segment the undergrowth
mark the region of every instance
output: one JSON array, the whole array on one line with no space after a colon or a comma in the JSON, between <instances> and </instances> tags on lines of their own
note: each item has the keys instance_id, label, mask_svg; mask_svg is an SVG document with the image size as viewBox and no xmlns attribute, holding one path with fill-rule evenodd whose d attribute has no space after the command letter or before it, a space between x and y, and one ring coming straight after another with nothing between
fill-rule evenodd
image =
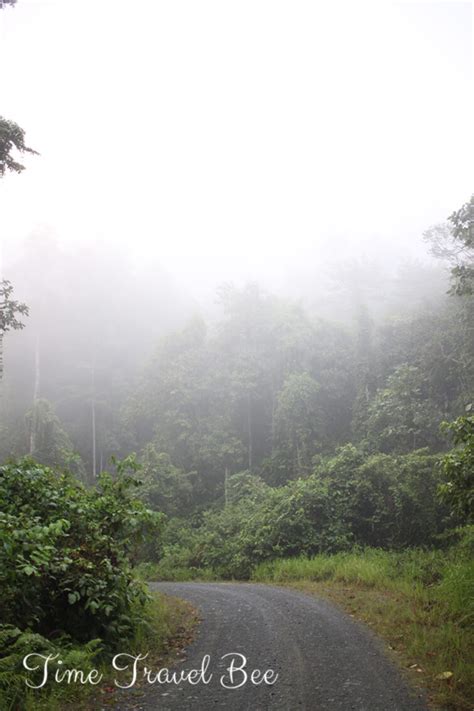
<instances>
[{"instance_id":1,"label":"undergrowth","mask_svg":"<svg viewBox=\"0 0 474 711\"><path fill-rule=\"evenodd\" d=\"M134 654L149 652L150 659L157 659L166 654L171 646L187 642L196 621L192 608L183 601L156 593L150 598L143 621L136 629L134 636L124 642L123 649L107 650L99 639L80 645L74 645L66 638L50 641L40 635L8 626L0 626L0 646L2 653L0 660L0 711L61 711L65 709L89 709L91 702L100 697L110 697L115 691L113 679L114 672L111 665L112 654L123 652ZM37 673L27 672L23 666L23 657L34 652L46 655L58 655L57 659L50 663L50 671L47 684L39 690L29 690L25 683L27 679L36 686L41 680L41 669ZM56 683L54 679L55 671L67 668L81 669L87 674L92 669L96 669L104 676L100 685Z\"/></svg>"}]
</instances>

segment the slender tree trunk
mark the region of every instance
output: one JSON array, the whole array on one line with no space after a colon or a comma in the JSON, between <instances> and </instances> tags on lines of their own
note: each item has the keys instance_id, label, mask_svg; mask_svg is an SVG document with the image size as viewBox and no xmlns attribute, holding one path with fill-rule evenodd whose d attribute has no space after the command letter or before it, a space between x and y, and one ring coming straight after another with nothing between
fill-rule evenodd
<instances>
[{"instance_id":1,"label":"slender tree trunk","mask_svg":"<svg viewBox=\"0 0 474 711\"><path fill-rule=\"evenodd\" d=\"M93 481L95 481L97 477L96 454L96 420L95 397L95 369L93 366L92 373L92 389L91 412L92 436L92 471Z\"/></svg>"},{"instance_id":2,"label":"slender tree trunk","mask_svg":"<svg viewBox=\"0 0 474 711\"><path fill-rule=\"evenodd\" d=\"M302 469L301 454L299 441L297 436L296 438L296 447L297 467L297 475L300 476L302 472Z\"/></svg>"},{"instance_id":3,"label":"slender tree trunk","mask_svg":"<svg viewBox=\"0 0 474 711\"><path fill-rule=\"evenodd\" d=\"M252 472L252 464L253 464L252 460L253 456L252 447L252 424L251 407L251 403L250 392L247 395L247 423L248 445L248 467L250 472Z\"/></svg>"},{"instance_id":4,"label":"slender tree trunk","mask_svg":"<svg viewBox=\"0 0 474 711\"><path fill-rule=\"evenodd\" d=\"M4 331L0 332L0 382L2 381L3 373L3 332Z\"/></svg>"},{"instance_id":5,"label":"slender tree trunk","mask_svg":"<svg viewBox=\"0 0 474 711\"><path fill-rule=\"evenodd\" d=\"M3 400L3 346L3 331L0 331L0 432L6 424L6 418L5 414L4 409L5 404Z\"/></svg>"},{"instance_id":6,"label":"slender tree trunk","mask_svg":"<svg viewBox=\"0 0 474 711\"><path fill-rule=\"evenodd\" d=\"M30 447L29 452L31 456L35 454L38 424L38 403L40 392L40 338L37 334L35 346L35 376L34 380L33 403L31 424L30 437Z\"/></svg>"},{"instance_id":7,"label":"slender tree trunk","mask_svg":"<svg viewBox=\"0 0 474 711\"><path fill-rule=\"evenodd\" d=\"M3 340L4 332L2 329L0 332L0 398L2 394L3 367L4 369L3 358ZM0 283L3 278L3 254L2 243L0 240Z\"/></svg>"},{"instance_id":8,"label":"slender tree trunk","mask_svg":"<svg viewBox=\"0 0 474 711\"><path fill-rule=\"evenodd\" d=\"M225 499L225 507L229 506L228 505L228 482L229 470L227 465L225 468L224 491Z\"/></svg>"},{"instance_id":9,"label":"slender tree trunk","mask_svg":"<svg viewBox=\"0 0 474 711\"><path fill-rule=\"evenodd\" d=\"M272 373L272 385L271 396L272 400L271 423L271 455L273 459L275 451L275 420L276 400L275 389L274 376Z\"/></svg>"}]
</instances>

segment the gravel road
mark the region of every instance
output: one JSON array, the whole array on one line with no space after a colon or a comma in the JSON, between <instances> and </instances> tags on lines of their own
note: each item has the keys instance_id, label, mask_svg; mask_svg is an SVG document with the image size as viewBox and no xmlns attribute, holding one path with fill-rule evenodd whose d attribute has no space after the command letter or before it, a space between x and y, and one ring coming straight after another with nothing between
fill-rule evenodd
<instances>
[{"instance_id":1,"label":"gravel road","mask_svg":"<svg viewBox=\"0 0 474 711\"><path fill-rule=\"evenodd\" d=\"M124 701L130 692L123 692L115 711L131 709L174 711L211 711L216 708L231 711L261 711L269 709L287 711L427 711L426 702L417 693L409 690L400 673L387 657L382 645L371 632L326 601L288 589L256 584L152 583L152 588L189 601L200 609L202 621L195 640L186 651L186 659L174 668L178 672L201 668L205 654L210 656L207 678L212 674L210 682L193 685L186 681L179 685L159 684L147 685L144 696L130 704ZM253 669L272 670L279 675L274 684L254 685L249 677ZM244 680L243 672L236 670L231 680L228 668L233 658L235 667L242 665L242 655L247 661L245 670L249 675L247 682L239 688L225 689L221 682L236 686ZM235 656L221 659L227 653Z\"/></svg>"}]
</instances>

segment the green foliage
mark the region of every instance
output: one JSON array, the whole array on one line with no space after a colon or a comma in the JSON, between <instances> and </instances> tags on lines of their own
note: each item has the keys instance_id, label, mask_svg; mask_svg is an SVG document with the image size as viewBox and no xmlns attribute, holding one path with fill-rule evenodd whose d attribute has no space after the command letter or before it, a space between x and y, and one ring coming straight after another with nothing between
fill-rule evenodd
<instances>
[{"instance_id":1,"label":"green foliage","mask_svg":"<svg viewBox=\"0 0 474 711\"><path fill-rule=\"evenodd\" d=\"M5 333L11 330L20 330L24 328L24 324L19 317L24 316L28 316L29 311L27 305L11 298L13 287L8 280L4 279L0 281L0 380L2 379L3 373L3 338ZM0 178L2 174L2 160L1 153L2 149L1 138L2 122L0 117Z\"/></svg>"},{"instance_id":2,"label":"green foliage","mask_svg":"<svg viewBox=\"0 0 474 711\"><path fill-rule=\"evenodd\" d=\"M225 476L246 468L276 487L300 476L307 477L318 457L330 455L353 434L353 442L374 452L399 455L427 446L434 453L446 448L445 440L439 435L439 423L450 413L458 414L461 401L474 392L474 354L471 336L474 310L467 296L462 302L449 300L436 310L426 310L377 325L362 302L357 304L358 326L352 336L333 324L311 321L300 308L265 294L252 284L241 290L228 286L220 292L224 314L213 330L195 319L182 331L163 339L136 395L129 402L125 411L126 426L135 434L137 447L143 450L151 441L157 452L169 454L173 466L190 476L194 509L211 506L223 498ZM181 499L184 507L172 514L188 514L187 504Z\"/></svg>"},{"instance_id":3,"label":"green foliage","mask_svg":"<svg viewBox=\"0 0 474 711\"><path fill-rule=\"evenodd\" d=\"M290 478L311 472L312 456L349 429L351 404L343 391L349 386L351 341L341 329L322 322L312 324L301 308L266 295L253 284L241 290L228 286L220 291L224 314L214 331L207 331L202 322L194 319L180 332L168 336L162 340L137 392L124 409L124 420L140 450L152 441L156 451L169 454L174 465L185 472L196 472L193 485L195 502L208 504L223 494L225 469L232 473L247 468L255 473L262 473L269 482L283 483ZM334 366L338 358L342 367Z\"/></svg>"},{"instance_id":4,"label":"green foliage","mask_svg":"<svg viewBox=\"0 0 474 711\"><path fill-rule=\"evenodd\" d=\"M302 556L277 560L260 564L253 572L252 579L257 581L286 582L299 580L318 581L332 580L369 588L415 591L428 588L432 590L431 596L444 611L460 625L469 626L474 620L474 600L472 593L474 580L473 541L473 526L459 530L461 540L445 550L433 550L413 549L402 551L384 551L380 549L366 548L330 555L321 554L313 557Z\"/></svg>"},{"instance_id":5,"label":"green foliage","mask_svg":"<svg viewBox=\"0 0 474 711\"><path fill-rule=\"evenodd\" d=\"M24 324L17 316L28 316L28 307L23 303L11 299L11 295L13 291L13 287L8 280L3 279L0 283L0 334L3 334L10 330L16 330L24 328Z\"/></svg>"},{"instance_id":6,"label":"green foliage","mask_svg":"<svg viewBox=\"0 0 474 711\"><path fill-rule=\"evenodd\" d=\"M279 393L274 418L274 426L279 448L285 453L287 479L308 474L311 468L312 459L322 441L323 416L320 401L320 385L307 373L293 373L285 381Z\"/></svg>"},{"instance_id":7,"label":"green foliage","mask_svg":"<svg viewBox=\"0 0 474 711\"><path fill-rule=\"evenodd\" d=\"M61 666L57 661L62 661L62 668L73 668L87 670L94 667L102 651L103 647L100 639L91 640L79 646L64 637L53 641L37 633L29 631L23 631L13 625L4 624L0 626L0 708L5 709L26 708L28 692L25 682L25 671L22 660L29 654L36 653L57 658L50 661L50 670L53 675L57 670L61 671ZM30 683L35 684L41 683L41 672L39 671L30 675ZM55 690L58 695L67 695L69 688L66 685Z\"/></svg>"},{"instance_id":8,"label":"green foliage","mask_svg":"<svg viewBox=\"0 0 474 711\"><path fill-rule=\"evenodd\" d=\"M474 587L474 525L459 527L456 531L458 539L447 552L448 564L444 571L438 587L439 596L450 608L463 625L474 627L474 597L473 593Z\"/></svg>"},{"instance_id":9,"label":"green foliage","mask_svg":"<svg viewBox=\"0 0 474 711\"><path fill-rule=\"evenodd\" d=\"M450 423L443 423L443 429L451 433L455 448L444 457L442 464L446 481L441 484L440 489L441 498L452 508L453 513L466 522L472 522L474 518L474 415L465 415Z\"/></svg>"},{"instance_id":10,"label":"green foliage","mask_svg":"<svg viewBox=\"0 0 474 711\"><path fill-rule=\"evenodd\" d=\"M32 407L25 416L26 433L31 441L34 440L34 450L32 454L37 461L48 466L69 468L79 479L85 480L85 469L79 456L74 451L71 439L63 428L50 403L44 399L39 399L34 402Z\"/></svg>"},{"instance_id":11,"label":"green foliage","mask_svg":"<svg viewBox=\"0 0 474 711\"><path fill-rule=\"evenodd\" d=\"M317 466L315 474L328 482L329 494L334 503L338 516L349 529L354 541L361 545L388 547L398 547L431 544L445 525L446 509L438 502L437 489L440 479L437 457L429 455L425 449L399 456L380 454L368 456L351 444L339 449L338 455Z\"/></svg>"},{"instance_id":12,"label":"green foliage","mask_svg":"<svg viewBox=\"0 0 474 711\"><path fill-rule=\"evenodd\" d=\"M14 151L21 153L37 154L37 152L25 145L25 131L14 122L6 119L0 116L0 178L3 177L6 171L10 171L18 173L24 170L24 166L16 160L13 156Z\"/></svg>"},{"instance_id":13,"label":"green foliage","mask_svg":"<svg viewBox=\"0 0 474 711\"><path fill-rule=\"evenodd\" d=\"M279 556L295 554L302 550L312 553L321 550L332 550L347 546L347 537L338 522L331 515L331 506L325 485L316 480L299 480L274 490L257 477L247 472L229 478L229 505L223 509L206 511L195 527L186 522L173 522L173 535L166 531L164 535L163 560L159 566L163 570L172 568L172 562L178 567L187 566L201 570L212 570L218 577L247 579L254 565L259 561ZM171 538L176 541L174 546L166 543Z\"/></svg>"},{"instance_id":14,"label":"green foliage","mask_svg":"<svg viewBox=\"0 0 474 711\"><path fill-rule=\"evenodd\" d=\"M190 510L192 499L192 475L186 473L174 466L168 454L164 453L158 453L154 445L150 444L145 449L141 459L140 479L142 483L140 491L140 496L152 509L173 516Z\"/></svg>"},{"instance_id":15,"label":"green foliage","mask_svg":"<svg viewBox=\"0 0 474 711\"><path fill-rule=\"evenodd\" d=\"M424 238L430 245L430 249L433 255L450 263L451 269L452 284L448 294L459 296L469 296L474 294L474 193L468 201L448 217L448 223L434 226L424 233Z\"/></svg>"},{"instance_id":16,"label":"green foliage","mask_svg":"<svg viewBox=\"0 0 474 711\"><path fill-rule=\"evenodd\" d=\"M3 504L0 519L0 617L4 623L32 630L46 636L62 633L77 641L85 641L101 637L107 644L131 634L147 597L143 587L134 580L129 561L145 532L156 531L157 515L147 511L139 501L131 496L130 490L137 482L122 471L115 481L108 473L101 476L96 489L86 489L67 473L60 474L29 459L0 466L0 498Z\"/></svg>"},{"instance_id":17,"label":"green foliage","mask_svg":"<svg viewBox=\"0 0 474 711\"><path fill-rule=\"evenodd\" d=\"M262 563L255 568L252 575L252 580L279 583L301 580L316 581L332 580L369 588L415 591L428 588L432 590L431 596L444 611L460 625L468 627L474 620L474 599L472 592L474 581L474 536L472 526L459 529L460 541L445 550L433 550L413 549L402 551L384 551L380 549L366 548L331 555L321 554L313 557L301 556Z\"/></svg>"},{"instance_id":18,"label":"green foliage","mask_svg":"<svg viewBox=\"0 0 474 711\"><path fill-rule=\"evenodd\" d=\"M460 258L459 262L452 270L454 282L451 293L463 296L474 294L474 193L468 202L463 205L460 209L452 213L449 218L451 225L451 232L454 244L457 248Z\"/></svg>"},{"instance_id":19,"label":"green foliage","mask_svg":"<svg viewBox=\"0 0 474 711\"><path fill-rule=\"evenodd\" d=\"M378 390L368 408L367 427L369 441L374 449L384 452L404 453L421 447L430 446L434 449L440 446L440 439L437 434L442 415L427 393L427 380L416 366L405 364L398 367L388 379L386 387Z\"/></svg>"},{"instance_id":20,"label":"green foliage","mask_svg":"<svg viewBox=\"0 0 474 711\"><path fill-rule=\"evenodd\" d=\"M310 556L321 552L332 553L348 550L355 545L402 549L407 546L432 545L446 526L447 509L438 499L437 493L440 477L438 458L422 450L399 456L381 454L369 455L351 444L339 450L336 456L320 462L309 477L296 479L280 487L272 488L258 477L246 471L228 478L228 505L209 509L193 520L172 519L165 528L159 566L162 579L168 575L173 579L173 567L214 572L219 577L248 578L255 566L263 561L304 554Z\"/></svg>"},{"instance_id":21,"label":"green foliage","mask_svg":"<svg viewBox=\"0 0 474 711\"><path fill-rule=\"evenodd\" d=\"M191 580L202 581L216 581L216 572L210 569L190 567L186 565L179 567L168 557L165 562L160 563L146 562L142 562L135 568L135 572L141 580L146 582L155 581L187 582Z\"/></svg>"},{"instance_id":22,"label":"green foliage","mask_svg":"<svg viewBox=\"0 0 474 711\"><path fill-rule=\"evenodd\" d=\"M111 649L104 648L102 640L97 639L78 645L64 636L48 639L36 633L21 630L11 625L0 625L0 708L4 711L49 711L53 709L80 708L94 708L105 700L96 693L98 688L88 684L49 684L37 691L30 691L25 684L25 671L23 660L27 654L36 653L58 657L50 660L49 667L52 677L57 671L64 673L65 668L81 670L86 674L96 668L103 677L103 684L112 686L114 677L111 661L112 656L118 651L116 645ZM143 609L144 623L135 628L133 637L127 640L126 650L132 654L143 653L145 648L153 659L161 659L178 640L187 639L197 620L193 610L188 603L154 592ZM42 679L41 669L36 672L28 672L29 682L39 684ZM153 579L148 570L145 580Z\"/></svg>"},{"instance_id":23,"label":"green foliage","mask_svg":"<svg viewBox=\"0 0 474 711\"><path fill-rule=\"evenodd\" d=\"M394 552L368 548L330 556L298 557L267 562L257 567L252 578L260 582L287 584L335 600L352 615L367 622L395 650L404 667L415 669L420 681L429 688L437 707L462 710L470 708L474 686L474 669L471 662L473 644L474 598L472 592L474 581L473 526L458 530L450 538L457 541L444 550L414 549Z\"/></svg>"},{"instance_id":24,"label":"green foliage","mask_svg":"<svg viewBox=\"0 0 474 711\"><path fill-rule=\"evenodd\" d=\"M322 554L311 557L304 556L279 560L263 564L256 568L252 577L256 580L272 579L275 583L301 579L318 581L337 580L344 583L362 585L368 587L380 587L390 581L398 582L403 579L412 584L431 584L438 579L445 564L445 556L442 552L428 553L422 550L412 550L404 552L391 552L370 548L359 549L349 552L343 552L331 555Z\"/></svg>"}]
</instances>

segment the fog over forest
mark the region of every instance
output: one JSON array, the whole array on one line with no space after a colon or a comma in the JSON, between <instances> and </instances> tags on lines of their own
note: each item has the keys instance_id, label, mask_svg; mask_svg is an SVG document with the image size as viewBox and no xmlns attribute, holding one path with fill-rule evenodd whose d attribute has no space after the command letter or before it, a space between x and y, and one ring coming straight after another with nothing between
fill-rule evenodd
<instances>
[{"instance_id":1,"label":"fog over forest","mask_svg":"<svg viewBox=\"0 0 474 711\"><path fill-rule=\"evenodd\" d=\"M410 672L427 689L431 707L462 711L473 708L474 668L469 664L474 616L474 256L472 3L462 1L158 0L0 0L0 709L127 708L207 708L428 708L417 691L409 705L396 701ZM254 680L241 697L207 687L161 693L142 684L126 698L126 685L116 697L106 665L119 652L142 650L148 665L194 661L201 642L223 668L227 643L254 652L255 670L274 664L283 681L279 687ZM70 665L104 670L100 684L25 685L25 669L35 680L40 670L22 663L32 648L64 680ZM402 679L370 637L365 640L342 609L372 626L407 672ZM342 605L339 613L320 601L323 596Z\"/></svg>"},{"instance_id":2,"label":"fog over forest","mask_svg":"<svg viewBox=\"0 0 474 711\"><path fill-rule=\"evenodd\" d=\"M2 455L34 452L35 401L46 401L59 418L57 426L89 477L113 455L147 444L139 435L133 437L125 414L165 337L202 320L211 344L238 303L258 330L259 309L298 311L320 347L319 329L329 329L347 342L340 355L353 368L347 396L357 398L357 340L363 318L370 325L367 348L380 348L378 332L447 309L450 261L433 258L431 241L422 233L442 223L469 198L470 168L464 156L470 126L468 113L452 97L462 95L468 104L470 32L468 3L344 5L344 22L335 8L304 3L294 12L282 3L186 5L186 21L178 7L147 2L95 4L93 14L79 3L50 0L25 0L1 13L2 65L10 68L2 79L3 113L16 117L39 156L25 156L26 172L2 179L2 271L30 312L24 330L9 334L5 341ZM375 376L368 397L374 397L395 367L410 360L406 354ZM235 412L229 432L247 450L250 445ZM262 461L270 453L266 420L256 449ZM351 403L342 418L341 442L350 438ZM296 372L312 371L304 359L294 365ZM320 388L324 371L311 373ZM258 401L264 385L253 383ZM227 301L217 297L224 284ZM275 389L285 385L283 372ZM15 51L28 44L28 54ZM227 375L236 367L229 360Z\"/></svg>"}]
</instances>

